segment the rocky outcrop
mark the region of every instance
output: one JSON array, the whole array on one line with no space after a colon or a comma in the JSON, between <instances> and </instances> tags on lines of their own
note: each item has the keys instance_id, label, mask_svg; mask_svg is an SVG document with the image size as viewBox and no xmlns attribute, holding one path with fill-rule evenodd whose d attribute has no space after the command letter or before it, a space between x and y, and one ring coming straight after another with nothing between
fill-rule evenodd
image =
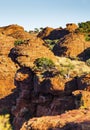
<instances>
[{"instance_id":1,"label":"rocky outcrop","mask_svg":"<svg viewBox=\"0 0 90 130\"><path fill-rule=\"evenodd\" d=\"M13 62L12 61L10 57L9 56L10 50L14 47L14 43L15 39L9 36L7 36L4 34L0 33L0 114L4 113L2 112L7 112L11 113L11 109L14 104L15 106L16 100L16 99L18 96L18 91L14 83L14 79L16 71L19 67L18 65Z\"/></svg>"},{"instance_id":2,"label":"rocky outcrop","mask_svg":"<svg viewBox=\"0 0 90 130\"><path fill-rule=\"evenodd\" d=\"M17 105L13 107L12 112L14 115L15 116L14 121L15 130L19 130L24 122L28 120L28 119L31 119L30 121L29 124L31 122L30 126L30 130L33 129L42 129L42 127L43 125L39 127L37 122L36 122L32 119L31 118L36 117L49 116L56 116L51 118L55 119L55 121L56 123L57 117L56 115L61 115L59 119L61 123L63 119L64 118L60 118L64 115L61 114L66 112L65 111L76 109L80 109L79 108L83 109L83 110L75 110L73 115L73 112L66 114L65 115L66 118L63 120L67 121L64 125L62 124L57 128L64 130L64 128L67 130L67 124L71 126L68 126L73 130L74 126L73 123L77 124L77 128L79 129L79 127L78 123L81 123L80 125L80 129L82 127L82 122L87 119L87 118L84 118L85 115L83 113L83 117L82 114L85 108L86 109L90 111L89 109L90 105L90 94L88 90L87 91L83 90L84 89L79 87L82 85L78 84L79 80L79 77L75 78L72 81L72 78L66 79L60 78L58 75L53 77L46 77L43 79L40 74L40 71L39 73L35 73L30 70L30 69L26 67L17 71L15 79L16 87L17 85L20 89L21 90L19 98L17 98L16 104ZM43 117L43 122L45 122L43 129L47 130L50 128L49 127L53 129L58 127L56 126L53 121L52 126L49 121L47 126L45 121L46 119L47 118L47 120L50 120L50 117L47 117L49 118L45 117L45 119ZM78 117L78 120L80 121L81 117L82 116L83 120L80 122L74 122L76 121L74 117L76 116L76 119L78 114L80 115L81 113L81 116ZM27 123L21 128L26 129L29 127L28 123ZM68 124L68 116L71 116L71 120ZM35 125L35 126L36 127L32 126L32 122L33 120L33 124L36 123ZM88 119L90 118L90 115L86 114L88 115ZM35 119L35 120L36 121L39 118ZM73 121L72 118L72 114L73 116ZM76 114L76 112L79 113L77 114ZM85 86L86 88L88 87L86 86ZM28 112L28 117L27 115ZM87 128L86 124L85 125Z\"/></svg>"},{"instance_id":3,"label":"rocky outcrop","mask_svg":"<svg viewBox=\"0 0 90 130\"><path fill-rule=\"evenodd\" d=\"M16 56L15 60L19 63L20 66L24 66L32 68L34 65L34 61L38 58L44 57L44 58L46 57L47 59L47 57L53 61L53 62L57 62L57 59L54 55L48 48L43 45L44 41L39 38L33 37L33 39L27 41L27 43L25 43L19 46L17 46L11 50L11 54L10 52L11 57L12 57Z\"/></svg>"},{"instance_id":4,"label":"rocky outcrop","mask_svg":"<svg viewBox=\"0 0 90 130\"><path fill-rule=\"evenodd\" d=\"M61 28L56 28L56 29L48 27L44 28L38 35L38 37L42 38L43 39L48 39L52 40L59 39L63 37L69 33L72 32L73 32L79 27L77 25L73 23L68 23L70 24L66 24L66 28L64 28L64 29L60 27Z\"/></svg>"},{"instance_id":5,"label":"rocky outcrop","mask_svg":"<svg viewBox=\"0 0 90 130\"><path fill-rule=\"evenodd\" d=\"M84 75L78 78L78 83L77 81L78 85L78 89L80 90L83 90L90 91L90 74L85 74L87 75Z\"/></svg>"},{"instance_id":6,"label":"rocky outcrop","mask_svg":"<svg viewBox=\"0 0 90 130\"><path fill-rule=\"evenodd\" d=\"M85 52L90 46L90 41L86 42L83 34L77 33L75 31L77 28L77 26L73 24L67 24L67 27L64 29L60 28L58 29L46 28L37 36L33 34L30 34L24 31L24 28L17 25L12 25L0 28L0 43L1 41L0 47L1 51L0 52L0 98L2 98L0 101L0 114L3 109L7 109L11 111L14 117L13 123L15 130L23 130L30 129L37 130L35 129L42 130L46 130L50 129L55 130L75 130L73 129L82 130L89 130L90 118L90 88L90 74L85 74L90 72L90 67L83 62L74 60L70 57L82 56L81 57L85 56ZM34 65L37 58L47 58L54 62L54 68L45 69L41 69ZM43 45L44 41L41 39L48 39L48 38L52 40L56 39L60 39L59 43L55 45L52 52L45 46ZM14 42L19 39L23 40L22 44L14 44ZM54 55L62 56L66 56L71 58L71 59L61 57L57 57ZM33 118L37 116L39 118ZM72 110L77 109L79 110Z\"/></svg>"},{"instance_id":7,"label":"rocky outcrop","mask_svg":"<svg viewBox=\"0 0 90 130\"><path fill-rule=\"evenodd\" d=\"M54 29L49 27L47 27L43 29L38 35L38 37L43 38L41 39L48 37L50 34Z\"/></svg>"},{"instance_id":8,"label":"rocky outcrop","mask_svg":"<svg viewBox=\"0 0 90 130\"><path fill-rule=\"evenodd\" d=\"M73 92L74 97L75 95L75 100L76 108L89 108L90 106L90 99L89 101L90 97L90 74L86 74L88 75L84 75L78 78L77 81L78 90Z\"/></svg>"},{"instance_id":9,"label":"rocky outcrop","mask_svg":"<svg viewBox=\"0 0 90 130\"><path fill-rule=\"evenodd\" d=\"M66 28L69 32L73 32L79 27L77 25L73 23L68 23L70 24L66 24Z\"/></svg>"},{"instance_id":10,"label":"rocky outcrop","mask_svg":"<svg viewBox=\"0 0 90 130\"><path fill-rule=\"evenodd\" d=\"M59 44L58 42L58 46L57 44L53 49L54 54L60 56L74 57L78 57L77 56L81 58L85 59L86 55L85 55L84 51L90 47L90 41L85 41L85 36L83 34L77 33L69 33L69 34L60 39Z\"/></svg>"},{"instance_id":11,"label":"rocky outcrop","mask_svg":"<svg viewBox=\"0 0 90 130\"><path fill-rule=\"evenodd\" d=\"M90 128L90 109L84 110L80 109L82 110L74 110L67 112L64 114L56 116L49 116L37 118L34 118L25 123L24 124L21 129L22 130L38 130L36 129L41 130L50 130L48 129L53 130L89 130Z\"/></svg>"},{"instance_id":12,"label":"rocky outcrop","mask_svg":"<svg viewBox=\"0 0 90 130\"><path fill-rule=\"evenodd\" d=\"M14 25L3 26L5 27L0 27L0 32L6 35L8 35L12 34L12 33L17 31L18 32L20 30L24 31L24 28L16 24L12 24Z\"/></svg>"},{"instance_id":13,"label":"rocky outcrop","mask_svg":"<svg viewBox=\"0 0 90 130\"><path fill-rule=\"evenodd\" d=\"M23 27L16 24L12 24L14 25L4 26L6 27L0 27L0 32L5 35L8 36L10 36L17 39L27 40L34 37L32 36L34 35L31 35L27 32L25 32Z\"/></svg>"},{"instance_id":14,"label":"rocky outcrop","mask_svg":"<svg viewBox=\"0 0 90 130\"><path fill-rule=\"evenodd\" d=\"M87 108L90 108L90 99L89 101L90 97L90 92L81 90L76 90L78 91L74 91L73 94L75 96L75 100L76 108L85 108L83 109Z\"/></svg>"},{"instance_id":15,"label":"rocky outcrop","mask_svg":"<svg viewBox=\"0 0 90 130\"><path fill-rule=\"evenodd\" d=\"M39 37L43 39L48 39L53 40L62 38L64 36L70 32L66 29L59 28L55 29L48 27L44 28L38 35L38 37Z\"/></svg>"},{"instance_id":16,"label":"rocky outcrop","mask_svg":"<svg viewBox=\"0 0 90 130\"><path fill-rule=\"evenodd\" d=\"M16 105L12 107L12 112L15 117L13 122L15 127L15 130L19 130L24 122L31 118L35 116L37 117L50 115L57 115L63 113L67 110L70 110L75 108L76 107L75 102L75 97L71 94L72 92L73 91L77 89L70 87L72 88L70 92L69 90L68 92L67 85L65 87L65 83L66 81L64 79L59 77L60 76L55 76L51 78L52 77L41 78L40 72L39 74L38 74L31 71L30 68L26 67L22 67L22 68L18 70L15 76L15 84L20 90L19 96L16 101ZM74 88L73 83L76 81L72 81L72 85ZM69 82L68 85L69 87ZM27 115L28 113L28 117ZM70 83L71 85L71 82Z\"/></svg>"},{"instance_id":17,"label":"rocky outcrop","mask_svg":"<svg viewBox=\"0 0 90 130\"><path fill-rule=\"evenodd\" d=\"M28 33L25 32L23 27L16 25L8 25L10 26L0 27L0 100L1 98L0 102L1 106L0 104L0 113L5 110L11 112L11 108L16 102L16 98L18 97L18 93L19 91L17 87L15 86L14 79L16 71L19 69L19 65L15 62L13 62L10 56L10 51L15 47L14 42L18 39L26 40L32 38L30 37L35 37L33 36L32 36Z\"/></svg>"},{"instance_id":18,"label":"rocky outcrop","mask_svg":"<svg viewBox=\"0 0 90 130\"><path fill-rule=\"evenodd\" d=\"M20 92L19 94L19 98L17 98L16 102L16 106L13 106L12 108L12 112L14 116L15 116L14 121L15 130L19 130L23 122L27 121L26 120L34 115L35 107L31 102L31 98L33 87L33 72L29 69L31 68L23 67L25 68L20 68L17 72L15 76L15 85L19 88Z\"/></svg>"}]
</instances>

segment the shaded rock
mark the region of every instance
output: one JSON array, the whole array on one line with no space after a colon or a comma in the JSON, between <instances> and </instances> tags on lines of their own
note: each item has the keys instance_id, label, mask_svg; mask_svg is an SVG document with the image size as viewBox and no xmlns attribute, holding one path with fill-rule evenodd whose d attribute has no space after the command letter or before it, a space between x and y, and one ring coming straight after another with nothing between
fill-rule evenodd
<instances>
[{"instance_id":1,"label":"shaded rock","mask_svg":"<svg viewBox=\"0 0 90 130\"><path fill-rule=\"evenodd\" d=\"M63 96L61 97L53 97L52 101L47 102L44 104L46 104L45 106L42 102L42 104L37 106L37 111L36 115L37 117L51 115L49 116L54 115L59 115L63 113L68 110L74 109L75 108L74 99L72 96Z\"/></svg>"},{"instance_id":2,"label":"shaded rock","mask_svg":"<svg viewBox=\"0 0 90 130\"><path fill-rule=\"evenodd\" d=\"M38 35L38 37L39 37L43 39L48 39L53 40L62 38L64 36L69 33L69 31L65 29L59 28L55 29L48 27L44 28Z\"/></svg>"},{"instance_id":3,"label":"shaded rock","mask_svg":"<svg viewBox=\"0 0 90 130\"><path fill-rule=\"evenodd\" d=\"M20 91L19 96L16 101L16 105L12 107L12 112L15 117L13 123L15 127L15 130L19 130L23 122L27 121L26 120L34 115L35 107L36 106L31 103L31 95L32 95L31 93L33 89L33 73L30 68L25 67L23 68L19 68L21 69L17 70L15 77L15 84L18 88L19 86ZM30 114L29 112L30 110ZM28 114L28 118L27 116Z\"/></svg>"},{"instance_id":4,"label":"shaded rock","mask_svg":"<svg viewBox=\"0 0 90 130\"><path fill-rule=\"evenodd\" d=\"M78 78L77 82L78 84L78 88L79 90L83 90L90 91L90 74L86 74L88 75L84 75Z\"/></svg>"},{"instance_id":5,"label":"shaded rock","mask_svg":"<svg viewBox=\"0 0 90 130\"><path fill-rule=\"evenodd\" d=\"M48 27L47 27L42 30L44 31L41 31L38 35L38 37L43 38L41 39L48 37L49 34L50 36L50 33L55 29Z\"/></svg>"},{"instance_id":6,"label":"shaded rock","mask_svg":"<svg viewBox=\"0 0 90 130\"><path fill-rule=\"evenodd\" d=\"M73 91L74 91L78 89L77 79L76 77L72 79L73 78L69 78L65 79L59 75L57 75L53 77L47 77L43 78L42 74L38 73L40 74L36 74L34 78L34 91L37 93L49 94L62 96L67 95L71 95Z\"/></svg>"},{"instance_id":7,"label":"shaded rock","mask_svg":"<svg viewBox=\"0 0 90 130\"><path fill-rule=\"evenodd\" d=\"M39 87L35 89L38 89L38 92L41 93L48 93L46 94L50 93L55 95L56 93L56 95L63 94L64 88L64 80L59 78L59 76L56 76L56 77L45 79L41 82L40 81L40 85L36 87Z\"/></svg>"},{"instance_id":8,"label":"shaded rock","mask_svg":"<svg viewBox=\"0 0 90 130\"><path fill-rule=\"evenodd\" d=\"M75 96L75 100L76 108L90 108L90 92L81 90L76 90L78 91L74 91L73 94Z\"/></svg>"}]
</instances>

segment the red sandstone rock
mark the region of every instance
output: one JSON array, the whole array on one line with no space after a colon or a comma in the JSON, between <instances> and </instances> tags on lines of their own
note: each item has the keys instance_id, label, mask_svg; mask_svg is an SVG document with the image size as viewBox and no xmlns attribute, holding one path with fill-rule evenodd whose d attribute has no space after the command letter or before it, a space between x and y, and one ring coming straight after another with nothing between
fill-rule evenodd
<instances>
[{"instance_id":1,"label":"red sandstone rock","mask_svg":"<svg viewBox=\"0 0 90 130\"><path fill-rule=\"evenodd\" d=\"M44 41L34 35L30 35L30 34L25 32L23 28L17 25L11 25L0 29L0 50L1 48L0 55L0 98L5 98L0 101L0 113L4 107L11 111L12 107L12 113L15 117L13 123L16 130L20 130L21 126L22 130L30 129L37 130L46 130L50 129L55 130L83 130L89 130L90 126L90 109L89 111L90 103L90 85L89 83L90 79L90 75L86 75L79 78L78 77L73 79L69 77L66 79L58 75L51 76L47 76L41 72L37 73L32 71L31 69L34 65L34 61L38 58L45 57L50 59L57 64L57 59L55 55L47 48L43 45ZM46 38L55 39L63 37L58 45L58 49L60 54L59 56L63 55L68 56L76 56L83 53L84 50L90 47L90 42L85 42L85 37L81 34L75 33L76 26L72 25L67 25L67 29L60 29L62 28L57 29L47 28L37 36L39 36L44 39ZM24 40L24 44L14 47L14 41L18 39ZM30 121L26 123L22 126L23 123L29 119L33 117ZM84 108L84 110L73 110L71 109ZM41 116L45 116L47 117L35 118L36 116L40 117ZM72 111L66 113L64 112L70 110ZM63 49L66 49L64 53ZM79 94L79 99L77 98Z\"/></svg>"},{"instance_id":2,"label":"red sandstone rock","mask_svg":"<svg viewBox=\"0 0 90 130\"><path fill-rule=\"evenodd\" d=\"M48 129L55 130L75 130L73 129L78 130L89 130L90 128L90 109L84 110L80 109L82 110L74 110L67 112L64 114L56 116L49 116L37 118L33 118L31 119L22 126L21 130L27 130L25 129L32 130L50 130Z\"/></svg>"},{"instance_id":3,"label":"red sandstone rock","mask_svg":"<svg viewBox=\"0 0 90 130\"><path fill-rule=\"evenodd\" d=\"M70 31L68 32L73 32L79 27L77 25L73 23L68 23L70 24L66 24L66 29Z\"/></svg>"},{"instance_id":4,"label":"red sandstone rock","mask_svg":"<svg viewBox=\"0 0 90 130\"><path fill-rule=\"evenodd\" d=\"M55 29L48 27L44 28L38 35L38 37L39 37L43 39L49 39L53 40L62 38L63 36L69 33L70 32L66 29L59 28Z\"/></svg>"},{"instance_id":5,"label":"red sandstone rock","mask_svg":"<svg viewBox=\"0 0 90 130\"><path fill-rule=\"evenodd\" d=\"M85 36L84 35L79 33L73 33L75 32L71 33L70 33L65 36L62 38L60 40L58 44L58 45L55 46L53 50L55 54L55 55L62 56L73 57L77 57L77 56L85 58L85 54L84 51L90 47L90 41L85 41Z\"/></svg>"}]
</instances>

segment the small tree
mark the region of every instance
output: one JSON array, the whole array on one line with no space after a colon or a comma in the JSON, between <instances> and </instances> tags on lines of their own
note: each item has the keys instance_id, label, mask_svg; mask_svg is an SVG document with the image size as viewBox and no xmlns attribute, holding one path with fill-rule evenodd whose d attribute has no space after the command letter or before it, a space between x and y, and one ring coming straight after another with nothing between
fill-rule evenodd
<instances>
[{"instance_id":1,"label":"small tree","mask_svg":"<svg viewBox=\"0 0 90 130\"><path fill-rule=\"evenodd\" d=\"M35 68L38 70L49 70L54 68L55 66L52 60L47 58L41 57L43 58L39 58L35 60L34 65L35 63Z\"/></svg>"},{"instance_id":2,"label":"small tree","mask_svg":"<svg viewBox=\"0 0 90 130\"><path fill-rule=\"evenodd\" d=\"M39 29L37 28L35 28L34 31L35 33L39 33Z\"/></svg>"},{"instance_id":3,"label":"small tree","mask_svg":"<svg viewBox=\"0 0 90 130\"><path fill-rule=\"evenodd\" d=\"M40 27L40 31L43 31L44 28L42 27Z\"/></svg>"},{"instance_id":4,"label":"small tree","mask_svg":"<svg viewBox=\"0 0 90 130\"><path fill-rule=\"evenodd\" d=\"M89 67L90 65L90 59L88 59L87 61L86 59L86 63Z\"/></svg>"},{"instance_id":5,"label":"small tree","mask_svg":"<svg viewBox=\"0 0 90 130\"><path fill-rule=\"evenodd\" d=\"M19 39L15 41L14 44L15 46L20 45L24 43L24 41L20 39Z\"/></svg>"},{"instance_id":6,"label":"small tree","mask_svg":"<svg viewBox=\"0 0 90 130\"><path fill-rule=\"evenodd\" d=\"M78 31L85 34L85 39L86 41L90 41L90 21L86 21L88 22L84 22L78 23L79 29L78 27Z\"/></svg>"},{"instance_id":7,"label":"small tree","mask_svg":"<svg viewBox=\"0 0 90 130\"><path fill-rule=\"evenodd\" d=\"M79 31L86 33L89 33L90 31L90 21L86 21L88 22L84 22L78 23L79 29Z\"/></svg>"}]
</instances>

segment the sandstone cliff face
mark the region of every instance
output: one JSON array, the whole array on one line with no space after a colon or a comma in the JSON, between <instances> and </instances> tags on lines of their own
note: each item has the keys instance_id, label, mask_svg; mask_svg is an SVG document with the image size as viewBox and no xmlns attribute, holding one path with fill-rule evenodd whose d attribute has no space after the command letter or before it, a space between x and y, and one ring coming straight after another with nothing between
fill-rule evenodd
<instances>
[{"instance_id":1,"label":"sandstone cliff face","mask_svg":"<svg viewBox=\"0 0 90 130\"><path fill-rule=\"evenodd\" d=\"M30 34L25 32L23 27L16 25L10 25L5 27L0 27L0 100L1 98L0 103L1 103L0 112L5 109L7 109L11 111L12 110L10 110L13 104L15 104L15 102L17 95L16 93L18 93L17 90L17 89L14 83L14 79L16 71L19 69L19 65L17 63L13 62L10 56L11 49L15 47L14 42L18 39L26 40L31 38L31 35ZM6 97L5 101L4 98L4 97ZM10 104L7 102L11 102Z\"/></svg>"},{"instance_id":2,"label":"sandstone cliff face","mask_svg":"<svg viewBox=\"0 0 90 130\"><path fill-rule=\"evenodd\" d=\"M10 92L11 94L11 89L14 88L15 88L14 83L14 76L16 71L16 67L14 63L12 61L10 57L9 59L9 54L12 47L14 47L14 43L15 39L11 37L3 35L2 33L0 36L0 98L1 98L8 95Z\"/></svg>"},{"instance_id":3,"label":"sandstone cliff face","mask_svg":"<svg viewBox=\"0 0 90 130\"><path fill-rule=\"evenodd\" d=\"M65 83L66 81L62 78L57 77L49 78L43 80L38 74L34 73L27 67L21 68L21 69L17 71L15 78L15 83L18 88L19 86L20 91L19 96L16 101L16 105L12 107L12 112L14 115L15 116L14 121L15 130L19 130L24 122L31 118L35 116L37 117L44 116L58 115L63 113L67 110L71 110L75 108L76 108L75 100L74 96L70 93L72 93L72 91L77 90L77 88L74 88L73 84L75 81L72 82L72 85L74 89L71 90L71 92L67 90L67 88L65 91ZM71 82L70 83L71 85Z\"/></svg>"},{"instance_id":4,"label":"sandstone cliff face","mask_svg":"<svg viewBox=\"0 0 90 130\"><path fill-rule=\"evenodd\" d=\"M83 57L83 51L89 47L90 42L86 42L84 36L80 34L74 32L77 26L73 24L68 24L66 29L58 29L46 28L42 33L38 35L38 37L33 34L26 33L23 28L17 25L11 25L0 29L0 50L1 48L0 55L0 98L4 98L0 100L0 113L4 108L10 110L14 117L13 121L14 129L17 130L24 130L28 129L33 130L50 130L48 129L57 130L85 130L89 130L90 126L90 96L90 67L86 65L83 61L78 61L66 58L60 56L75 57L80 55ZM42 58L42 57L51 59L55 64L55 68L47 70L34 70L35 65L34 62L37 58ZM53 52L43 45L44 41L42 39L46 38L55 39L59 38L60 42L54 47ZM14 42L19 39L23 40L23 44L18 45L14 45ZM39 118L33 118L37 116ZM58 57L54 55L58 55Z\"/></svg>"},{"instance_id":5,"label":"sandstone cliff face","mask_svg":"<svg viewBox=\"0 0 90 130\"><path fill-rule=\"evenodd\" d=\"M90 106L90 100L89 102L90 96L90 92L85 90L84 90L88 85L84 86L86 87L83 89L83 87L81 88L80 82L82 82L83 78L75 78L74 80L70 79L68 79L66 80L55 76L56 77L51 78L47 78L47 80L42 80L42 78L38 76L40 76L40 74L36 74L30 71L29 68L22 68L21 70L17 71L15 81L16 85L21 89L20 95L16 102L16 107L15 105L12 109L12 113L15 115L14 122L15 129L18 130L20 129L23 123L34 116L37 117L45 116L56 116L52 118L55 118L54 122L52 123L52 127L49 127L52 128L57 128L57 123L55 126L55 122L57 121L57 116L54 115L59 115L65 112L66 111L74 109L80 109L78 108L84 109L88 109ZM37 124L42 122L39 119L38 117L35 121L38 120L40 121L41 122L36 122L35 127L30 125L27 125L26 125L21 128L26 129L30 127L28 126L31 126L30 129L38 129L42 130L42 128L43 126L43 129L48 130L49 126L45 125L47 124L47 122L43 122L45 123L44 128L43 125ZM66 116L71 116L71 120L73 123L72 118L72 113L73 113L73 119L77 115L76 112L77 112L80 116L81 113L79 112L83 110L78 110L74 113L72 112L65 115L66 119L65 117L64 121L68 120L68 117ZM63 123L60 124L62 125L58 126L58 127L64 129L64 126L67 130L67 123L63 125ZM84 119L83 115L83 121L79 115L78 120L82 121L83 123ZM34 120L34 119L31 119L29 123L34 124ZM79 129L79 125L76 123L80 123L81 122L76 122L75 124L77 124L77 129ZM59 118L60 122L64 122L63 121L63 119ZM72 129L73 130L74 126L75 125L71 125L69 127L71 128L71 126L72 126ZM90 115L86 114L88 115L88 121L90 117ZM43 117L43 121L46 120L46 118ZM82 127L82 123L80 125L80 127ZM85 124L85 125L87 129L86 122ZM48 120L50 120L49 117L47 119ZM85 82L86 81L87 83L87 80L83 81ZM51 126L49 122L48 125L50 125ZM28 117L27 115L28 112ZM76 121L75 119L74 122ZM26 123L27 124L28 124L28 122Z\"/></svg>"}]
</instances>

